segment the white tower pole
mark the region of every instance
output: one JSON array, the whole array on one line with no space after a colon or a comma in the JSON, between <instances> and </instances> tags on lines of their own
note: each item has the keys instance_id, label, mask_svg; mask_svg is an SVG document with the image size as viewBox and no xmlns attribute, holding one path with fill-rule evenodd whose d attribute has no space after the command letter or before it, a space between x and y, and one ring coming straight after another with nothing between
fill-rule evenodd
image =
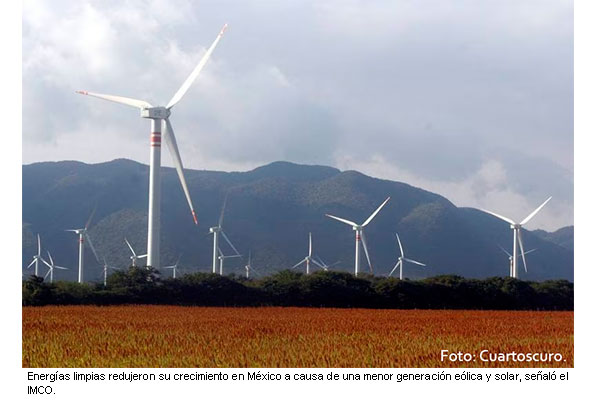
<instances>
[{"instance_id":1,"label":"white tower pole","mask_svg":"<svg viewBox=\"0 0 600 400\"><path fill-rule=\"evenodd\" d=\"M360 250L361 242L361 230L359 227L355 228L356 232L355 255L355 276L357 276L360 270L360 258L361 254Z\"/></svg>"},{"instance_id":2,"label":"white tower pole","mask_svg":"<svg viewBox=\"0 0 600 400\"><path fill-rule=\"evenodd\" d=\"M157 269L161 267L159 258L160 250L160 202L161 198L160 187L161 146L162 121L158 119L151 119L150 154L149 189L148 224L147 259L147 265Z\"/></svg>"},{"instance_id":3,"label":"white tower pole","mask_svg":"<svg viewBox=\"0 0 600 400\"><path fill-rule=\"evenodd\" d=\"M79 232L79 250L78 271L78 283L83 283L83 278L84 256L84 241L83 232Z\"/></svg>"},{"instance_id":4,"label":"white tower pole","mask_svg":"<svg viewBox=\"0 0 600 400\"><path fill-rule=\"evenodd\" d=\"M105 263L104 268L104 273L103 284L105 288L107 284L107 266Z\"/></svg>"},{"instance_id":5,"label":"white tower pole","mask_svg":"<svg viewBox=\"0 0 600 400\"><path fill-rule=\"evenodd\" d=\"M217 273L218 253L218 244L219 240L218 236L219 232L216 228L213 233L214 237L213 244L213 273Z\"/></svg>"},{"instance_id":6,"label":"white tower pole","mask_svg":"<svg viewBox=\"0 0 600 400\"><path fill-rule=\"evenodd\" d=\"M514 228L513 229L513 251L512 266L511 277L515 278L516 280L518 277L518 243L518 227Z\"/></svg>"},{"instance_id":7,"label":"white tower pole","mask_svg":"<svg viewBox=\"0 0 600 400\"><path fill-rule=\"evenodd\" d=\"M399 272L400 276L400 280L403 280L403 260L402 258L400 259Z\"/></svg>"}]
</instances>

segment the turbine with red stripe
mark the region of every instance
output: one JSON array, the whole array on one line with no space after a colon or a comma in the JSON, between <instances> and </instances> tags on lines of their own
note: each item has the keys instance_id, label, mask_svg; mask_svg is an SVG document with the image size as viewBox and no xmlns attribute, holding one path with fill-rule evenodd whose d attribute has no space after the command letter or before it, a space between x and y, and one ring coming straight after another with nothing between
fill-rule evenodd
<instances>
[{"instance_id":1,"label":"turbine with red stripe","mask_svg":"<svg viewBox=\"0 0 600 400\"><path fill-rule=\"evenodd\" d=\"M166 106L154 106L143 100L139 100L126 97L94 93L85 91L78 91L77 93L140 108L141 117L151 119L150 156L149 193L147 251L148 256L147 265L156 268L160 268L160 182L161 148L162 140L167 146L172 158L195 224L198 223L183 171L183 166L172 126L169 120L171 110L184 96L207 62L226 29L228 24L225 24L215 40L192 72L171 99Z\"/></svg>"},{"instance_id":2,"label":"turbine with red stripe","mask_svg":"<svg viewBox=\"0 0 600 400\"><path fill-rule=\"evenodd\" d=\"M355 252L355 276L359 274L360 269L361 249L361 243L364 250L369 266L371 274L373 270L368 251L367 247L366 238L363 230L379 212L385 205L390 199L389 196L362 224L358 224L352 221L337 217L332 215L327 214L325 215L329 217L351 226L356 233Z\"/></svg>"}]
</instances>

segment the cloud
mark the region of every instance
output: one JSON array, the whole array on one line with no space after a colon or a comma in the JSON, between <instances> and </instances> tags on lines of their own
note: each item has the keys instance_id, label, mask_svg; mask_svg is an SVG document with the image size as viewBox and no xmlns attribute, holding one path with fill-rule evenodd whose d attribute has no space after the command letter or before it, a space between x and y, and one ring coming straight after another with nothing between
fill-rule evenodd
<instances>
[{"instance_id":1,"label":"cloud","mask_svg":"<svg viewBox=\"0 0 600 400\"><path fill-rule=\"evenodd\" d=\"M184 164L190 168L242 170L279 159L378 171L378 165L413 185L429 185L464 206L502 205L491 198L503 199L511 213L530 206L546 193L559 193L554 216L539 216L540 226L555 227L572 221L573 125L573 4L568 1L531 0L510 2L452 1L294 1L290 2L94 1L25 1L23 7L23 161L27 163L44 160L77 159L94 163L123 156L147 163L148 124L134 109L73 94L80 89L145 99L156 105L166 103L203 55L225 21L231 26L197 81L173 111L172 119Z\"/></svg>"}]
</instances>

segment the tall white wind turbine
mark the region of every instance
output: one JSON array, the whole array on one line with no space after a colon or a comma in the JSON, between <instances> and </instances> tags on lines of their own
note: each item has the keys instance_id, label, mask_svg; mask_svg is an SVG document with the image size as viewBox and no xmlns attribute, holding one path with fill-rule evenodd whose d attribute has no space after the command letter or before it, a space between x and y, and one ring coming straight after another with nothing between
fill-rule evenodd
<instances>
[{"instance_id":1,"label":"tall white wind turbine","mask_svg":"<svg viewBox=\"0 0 600 400\"><path fill-rule=\"evenodd\" d=\"M396 234L396 236L400 251L400 257L398 257L398 262L396 263L394 267L391 271L388 276L391 276L395 270L399 267L399 279L402 280L403 278L403 265L404 261L418 265L422 266L426 266L425 264L405 257L404 254L403 248L400 240L398 234Z\"/></svg>"},{"instance_id":2,"label":"tall white wind turbine","mask_svg":"<svg viewBox=\"0 0 600 400\"><path fill-rule=\"evenodd\" d=\"M227 201L227 196L224 201L218 223L218 225L213 227L209 228L209 233L213 233L213 258L212 263L213 273L217 273L218 267L221 275L222 275L222 255L219 244L219 236L222 236L234 251L236 256L226 256L227 258L234 257L242 257L229 239L223 229L223 223L225 210Z\"/></svg>"},{"instance_id":3,"label":"tall white wind turbine","mask_svg":"<svg viewBox=\"0 0 600 400\"><path fill-rule=\"evenodd\" d=\"M57 269L66 270L69 268L62 267L54 264L53 259L49 251L48 250L48 255L50 263L49 263L45 260L41 259L46 265L49 269L44 278L45 280L49 275L50 277L50 283L53 283L53 277L55 267Z\"/></svg>"},{"instance_id":4,"label":"tall white wind turbine","mask_svg":"<svg viewBox=\"0 0 600 400\"><path fill-rule=\"evenodd\" d=\"M78 265L78 282L82 284L84 277L83 278L84 259L84 239L86 239L98 263L100 263L99 257L87 232L90 224L94 215L96 211L96 208L94 208L84 228L73 229L69 229L65 231L73 232L79 236L79 242Z\"/></svg>"},{"instance_id":5,"label":"tall white wind turbine","mask_svg":"<svg viewBox=\"0 0 600 400\"><path fill-rule=\"evenodd\" d=\"M33 256L31 263L25 268L28 269L32 266L34 266L34 274L35 276L39 276L39 261L45 261L41 256L41 241L40 236L41 235L37 234L37 238L38 248L37 254Z\"/></svg>"},{"instance_id":6,"label":"tall white wind turbine","mask_svg":"<svg viewBox=\"0 0 600 400\"><path fill-rule=\"evenodd\" d=\"M190 209L195 224L198 223L183 172L183 166L174 134L169 118L172 109L182 98L188 90L207 62L216 46L227 28L227 24L225 24L215 40L192 72L171 99L166 106L153 106L147 101L118 96L101 94L84 91L78 91L77 93L140 108L141 117L149 119L151 123L150 148L150 161L147 246L148 259L146 264L155 268L160 268L160 177L161 155L161 139L164 139L172 158Z\"/></svg>"},{"instance_id":7,"label":"tall white wind turbine","mask_svg":"<svg viewBox=\"0 0 600 400\"><path fill-rule=\"evenodd\" d=\"M389 196L362 224L358 224L352 221L344 219L328 214L325 215L329 217L344 223L351 226L356 233L355 235L356 239L355 248L355 276L357 276L360 270L360 260L361 252L360 248L362 244L369 266L371 274L373 270L368 251L367 247L366 238L363 230L379 212L385 205L390 199Z\"/></svg>"},{"instance_id":8,"label":"tall white wind turbine","mask_svg":"<svg viewBox=\"0 0 600 400\"><path fill-rule=\"evenodd\" d=\"M307 265L306 266L306 274L308 275L310 272L310 264L312 263L322 269L326 270L326 267L320 263L317 259L313 257L312 252L312 234L313 233L309 232L309 240L308 253L306 257L305 257L299 262L290 269L294 269L299 266L303 264Z\"/></svg>"},{"instance_id":9,"label":"tall white wind turbine","mask_svg":"<svg viewBox=\"0 0 600 400\"><path fill-rule=\"evenodd\" d=\"M136 265L136 260L139 259L147 258L147 254L139 255L135 252L133 248L126 238L125 237L125 241L130 250L130 251L132 254L130 257L130 258L132 262L132 266L135 267Z\"/></svg>"},{"instance_id":10,"label":"tall white wind turbine","mask_svg":"<svg viewBox=\"0 0 600 400\"><path fill-rule=\"evenodd\" d=\"M119 270L119 268L114 268L116 267L109 266L105 258L103 258L103 268L102 272L103 276L103 286L106 287L107 283L108 270L110 269L115 270Z\"/></svg>"},{"instance_id":11,"label":"tall white wind turbine","mask_svg":"<svg viewBox=\"0 0 600 400\"><path fill-rule=\"evenodd\" d=\"M252 267L251 251L249 252L248 263L244 266L246 273L246 278L249 279L249 276L251 271L258 275L260 274Z\"/></svg>"},{"instance_id":12,"label":"tall white wind turbine","mask_svg":"<svg viewBox=\"0 0 600 400\"><path fill-rule=\"evenodd\" d=\"M516 222L509 218L493 212L483 209L481 210L496 217L510 224L510 227L513 231L513 245L512 266L510 276L517 279L518 277L518 248L520 248L524 266L526 271L527 270L524 247L522 241L521 230L522 226L528 222L551 200L552 196L551 196L519 223Z\"/></svg>"}]
</instances>

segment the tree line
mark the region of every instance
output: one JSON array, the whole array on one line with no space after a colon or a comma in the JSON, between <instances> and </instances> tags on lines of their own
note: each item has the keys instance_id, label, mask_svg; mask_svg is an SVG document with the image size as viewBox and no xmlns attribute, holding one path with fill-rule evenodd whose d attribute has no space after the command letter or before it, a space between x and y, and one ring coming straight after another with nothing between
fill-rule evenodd
<instances>
[{"instance_id":1,"label":"tree line","mask_svg":"<svg viewBox=\"0 0 600 400\"><path fill-rule=\"evenodd\" d=\"M248 279L235 275L223 276L207 273L188 274L178 278L162 278L155 269L143 267L131 267L125 271L117 271L108 277L106 287L101 283L81 283L62 281L48 283L33 275L22 283L22 304L26 306L65 305L167 304L195 306L278 306L368 308L425 309L496 309L519 310L574 310L574 284L566 280L552 280L541 282L523 281L507 277L495 277L483 279L469 279L454 275L443 275L414 281L405 279L377 277L365 274L356 277L347 272L319 271L308 275L286 270L258 279Z\"/></svg>"}]
</instances>

